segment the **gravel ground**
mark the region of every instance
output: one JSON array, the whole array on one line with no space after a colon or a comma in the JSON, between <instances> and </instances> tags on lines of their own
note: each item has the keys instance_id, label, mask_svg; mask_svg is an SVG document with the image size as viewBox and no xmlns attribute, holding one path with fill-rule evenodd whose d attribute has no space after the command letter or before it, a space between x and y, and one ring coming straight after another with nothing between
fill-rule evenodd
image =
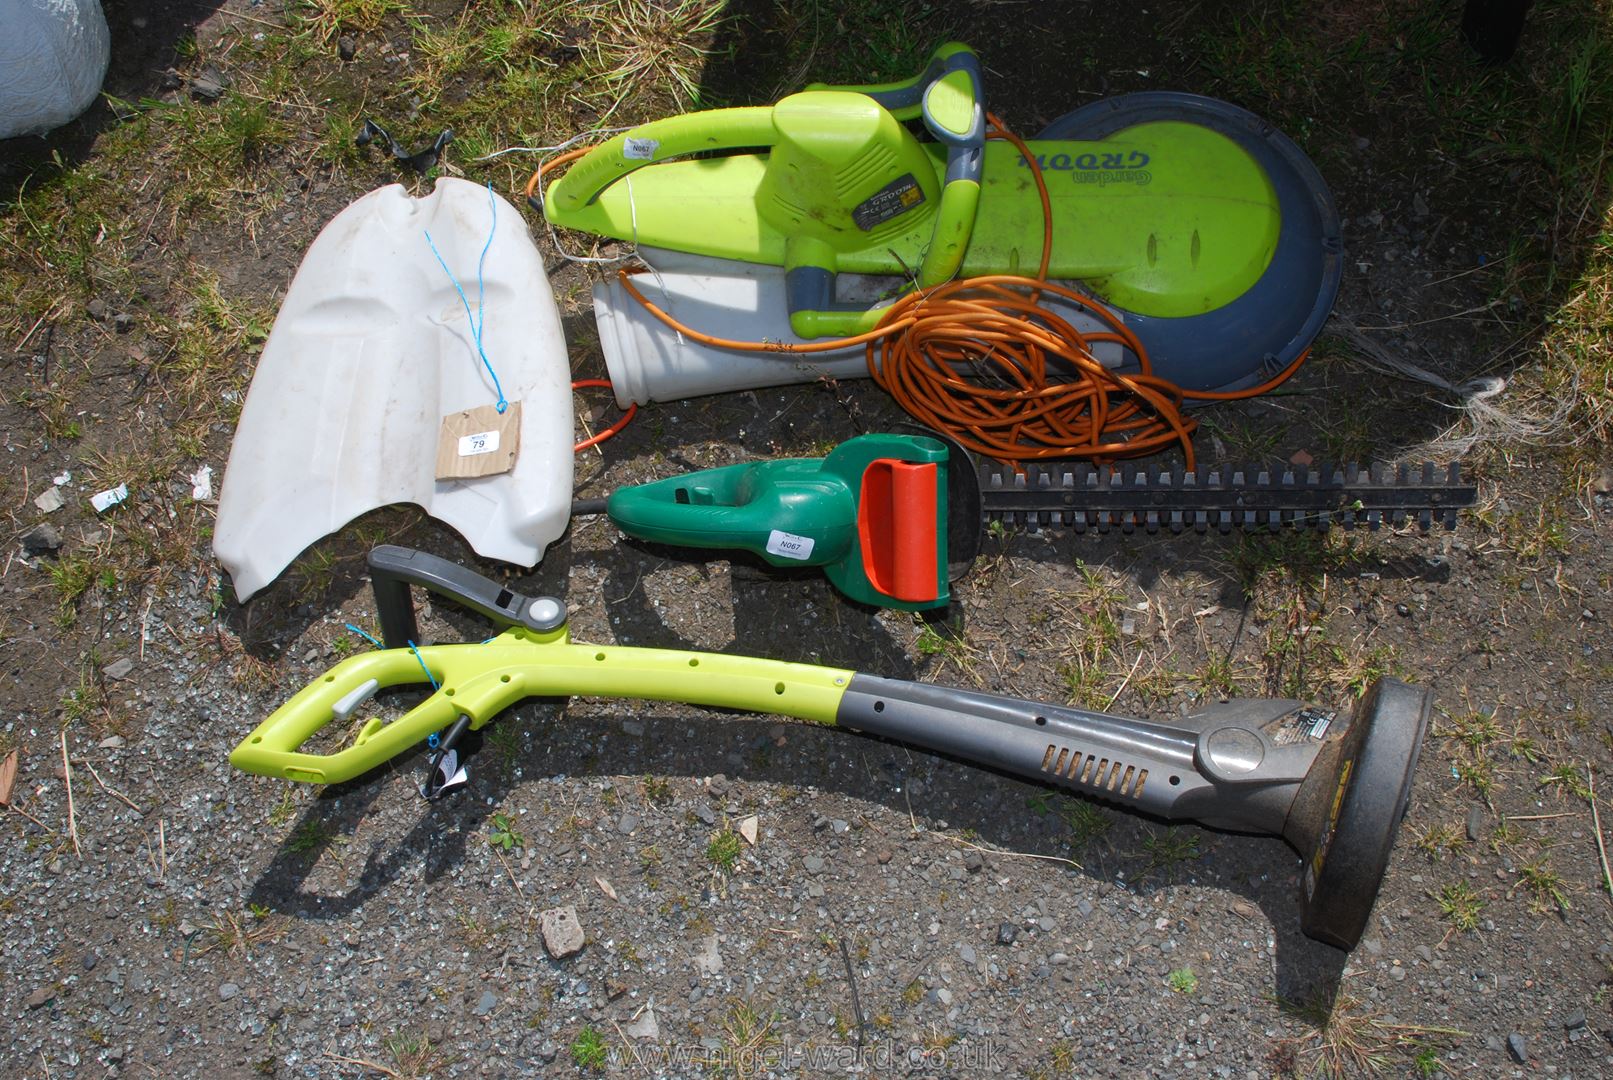
<instances>
[{"instance_id":1,"label":"gravel ground","mask_svg":"<svg viewBox=\"0 0 1613 1080\"><path fill-rule=\"evenodd\" d=\"M1611 456L1598 444L1574 458L1522 446L1482 457L1484 506L1454 532L1252 542L1236 537L1065 536L1012 528L993 538L944 619L928 622L847 603L820 578L628 542L602 521L580 521L531 574L476 561L449 531L402 509L379 512L325 545L251 605L236 605L197 531L153 588L87 586L62 615L61 570L74 556L157 535L190 512L188 476L149 484L104 518L85 504L102 485L95 458L123 427L162 421L154 396L128 409L119 372L149 340L115 316L182 305L154 270L144 293L71 308L54 350L85 359L84 442L47 435L19 395L37 355L18 345L0 417L13 467L0 651L12 696L2 745L21 751L0 863L0 1009L13 1031L0 1072L16 1077L469 1075L1223 1077L1319 1075L1613 1076L1613 933L1593 806L1576 788L1606 775L1613 755ZM1431 687L1439 704L1403 831L1365 940L1348 955L1297 933L1298 858L1282 842L1144 820L930 753L772 717L618 700L527 701L483 733L466 790L438 804L417 797L420 755L346 786L318 789L243 775L227 765L229 749L296 689L366 644L344 628L376 624L362 556L377 537L456 557L526 593L564 596L578 641L754 653L1171 720L1221 695L1307 695L1346 708L1368 678L1389 672ZM1345 345L1363 335L1456 381L1528 354L1540 323L1467 269L1496 258L1533 219L1473 163L1413 153L1413 136L1393 113L1330 114L1337 123L1302 133L1337 190L1354 262L1324 347L1289 395L1214 412L1199 443L1207 459L1410 453L1449 423L1448 400L1373 374ZM657 407L577 467L580 497L689 469L812 451L901 419L871 387L846 385L766 391ZM182 247L228 286L271 306L319 224L387 173L315 170L274 206ZM1094 48L1132 41L1136 66L1085 74L1111 92L1160 84L1231 93L1172 46L1225 7L1167 4L1172 34L1147 41L1148 15L1050 4L1070 26L1090 17ZM931 23L980 41L990 20L999 54L1044 56L1035 17L1002 27L992 4L929 8ZM1068 98L992 68L990 86L1030 131ZM486 624L420 596L427 640L480 641ZM555 264L570 337L587 341L586 278ZM198 459L222 474L230 426L217 424ZM66 510L36 513L33 497L61 472ZM230 2L224 13L275 19L281 6ZM555 911L572 911L586 943L572 950ZM43 521L59 534L49 552L22 539ZM223 14L200 24L203 43L227 32ZM112 4L115 30L141 17Z\"/></svg>"}]
</instances>

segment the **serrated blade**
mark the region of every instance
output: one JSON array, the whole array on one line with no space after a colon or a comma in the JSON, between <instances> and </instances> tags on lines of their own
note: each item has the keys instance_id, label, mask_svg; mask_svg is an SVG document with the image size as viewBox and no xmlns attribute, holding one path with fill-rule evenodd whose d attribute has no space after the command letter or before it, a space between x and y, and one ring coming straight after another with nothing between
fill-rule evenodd
<instances>
[{"instance_id":1,"label":"serrated blade","mask_svg":"<svg viewBox=\"0 0 1613 1080\"><path fill-rule=\"evenodd\" d=\"M1453 529L1458 510L1475 505L1477 486L1462 479L1458 464L1441 467L1427 462L1417 467L1408 464L1270 469L1262 467L1199 467L1195 470L1060 464L1013 467L983 464L978 467L981 519L1018 527L1128 532L1317 529L1416 525L1425 530L1437 524Z\"/></svg>"}]
</instances>

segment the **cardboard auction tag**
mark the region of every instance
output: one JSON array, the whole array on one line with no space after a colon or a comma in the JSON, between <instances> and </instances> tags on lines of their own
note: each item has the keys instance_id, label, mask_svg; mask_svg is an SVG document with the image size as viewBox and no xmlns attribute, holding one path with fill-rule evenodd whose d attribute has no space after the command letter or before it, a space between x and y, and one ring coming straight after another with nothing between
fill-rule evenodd
<instances>
[{"instance_id":1,"label":"cardboard auction tag","mask_svg":"<svg viewBox=\"0 0 1613 1080\"><path fill-rule=\"evenodd\" d=\"M507 472L513 468L519 451L521 402L510 402L502 415L493 405L482 406L445 417L442 424L436 460L436 478L440 480L482 477Z\"/></svg>"}]
</instances>

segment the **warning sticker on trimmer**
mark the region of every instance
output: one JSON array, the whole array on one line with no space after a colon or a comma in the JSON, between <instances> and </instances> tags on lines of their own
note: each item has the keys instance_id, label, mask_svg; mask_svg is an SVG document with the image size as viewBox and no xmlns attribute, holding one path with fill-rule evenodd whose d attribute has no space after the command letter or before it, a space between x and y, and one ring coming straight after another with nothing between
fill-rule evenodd
<instances>
[{"instance_id":1,"label":"warning sticker on trimmer","mask_svg":"<svg viewBox=\"0 0 1613 1080\"><path fill-rule=\"evenodd\" d=\"M815 543L813 538L789 533L781 530L772 530L769 535L766 547L768 553L782 557L800 560L810 559Z\"/></svg>"},{"instance_id":2,"label":"warning sticker on trimmer","mask_svg":"<svg viewBox=\"0 0 1613 1080\"><path fill-rule=\"evenodd\" d=\"M892 182L853 209L852 214L855 224L864 232L870 231L887 221L924 202L924 195L913 175L909 173Z\"/></svg>"}]
</instances>

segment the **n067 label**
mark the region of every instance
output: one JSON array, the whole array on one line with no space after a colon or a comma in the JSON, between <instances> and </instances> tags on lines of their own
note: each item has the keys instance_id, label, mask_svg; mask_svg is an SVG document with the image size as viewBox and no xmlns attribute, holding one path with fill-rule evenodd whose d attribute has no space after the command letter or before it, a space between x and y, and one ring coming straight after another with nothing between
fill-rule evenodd
<instances>
[{"instance_id":1,"label":"n067 label","mask_svg":"<svg viewBox=\"0 0 1613 1080\"><path fill-rule=\"evenodd\" d=\"M804 560L810 559L815 543L813 538L773 529L770 533L765 550L770 554L791 559Z\"/></svg>"}]
</instances>

